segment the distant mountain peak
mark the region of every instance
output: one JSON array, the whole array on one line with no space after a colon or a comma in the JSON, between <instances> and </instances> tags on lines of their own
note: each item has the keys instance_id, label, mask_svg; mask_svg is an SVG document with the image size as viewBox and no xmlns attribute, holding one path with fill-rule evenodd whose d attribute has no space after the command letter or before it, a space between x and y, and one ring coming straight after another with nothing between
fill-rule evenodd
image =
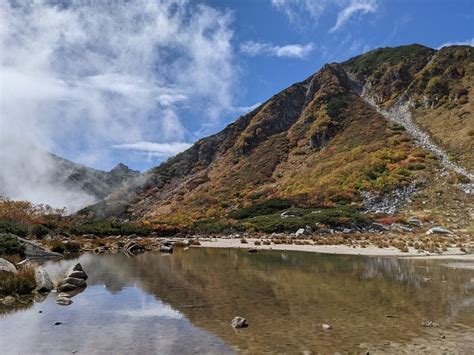
<instances>
[{"instance_id":1,"label":"distant mountain peak","mask_svg":"<svg viewBox=\"0 0 474 355\"><path fill-rule=\"evenodd\" d=\"M128 166L120 162L115 167L110 170L111 173L130 173L135 174L133 173L139 174L139 171L130 169Z\"/></svg>"}]
</instances>

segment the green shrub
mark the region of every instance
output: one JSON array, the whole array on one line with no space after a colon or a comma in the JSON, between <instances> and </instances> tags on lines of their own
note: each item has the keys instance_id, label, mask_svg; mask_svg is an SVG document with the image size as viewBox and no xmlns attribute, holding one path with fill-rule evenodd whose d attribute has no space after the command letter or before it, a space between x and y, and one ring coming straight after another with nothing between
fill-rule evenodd
<instances>
[{"instance_id":1,"label":"green shrub","mask_svg":"<svg viewBox=\"0 0 474 355\"><path fill-rule=\"evenodd\" d=\"M329 99L327 106L327 111L328 115L332 118L337 118L341 112L347 105L347 103L343 96L334 96Z\"/></svg>"},{"instance_id":2,"label":"green shrub","mask_svg":"<svg viewBox=\"0 0 474 355\"><path fill-rule=\"evenodd\" d=\"M24 247L13 234L0 234L0 255L17 255L24 256Z\"/></svg>"},{"instance_id":3,"label":"green shrub","mask_svg":"<svg viewBox=\"0 0 474 355\"><path fill-rule=\"evenodd\" d=\"M50 231L48 228L40 224L37 224L32 227L31 234L35 236L36 238L41 239L49 233Z\"/></svg>"},{"instance_id":4,"label":"green shrub","mask_svg":"<svg viewBox=\"0 0 474 355\"><path fill-rule=\"evenodd\" d=\"M21 237L26 237L29 233L28 227L24 224L3 219L1 220L0 221L0 233L9 233L17 235Z\"/></svg>"},{"instance_id":5,"label":"green shrub","mask_svg":"<svg viewBox=\"0 0 474 355\"><path fill-rule=\"evenodd\" d=\"M272 199L265 202L259 204L255 204L247 207L242 207L230 213L228 217L235 219L242 219L256 216L272 214L282 210L288 209L291 206L289 202L284 200L278 199Z\"/></svg>"},{"instance_id":6,"label":"green shrub","mask_svg":"<svg viewBox=\"0 0 474 355\"><path fill-rule=\"evenodd\" d=\"M213 234L222 233L226 230L233 228L240 229L240 226L236 224L232 224L218 219L202 219L194 222L191 228L196 232Z\"/></svg>"},{"instance_id":7,"label":"green shrub","mask_svg":"<svg viewBox=\"0 0 474 355\"><path fill-rule=\"evenodd\" d=\"M76 225L73 229L73 232L78 235L83 234L93 234L99 236L122 235L127 235L136 234L142 236L148 236L152 231L151 229L145 226L140 224L130 223L122 223L117 221L103 220L98 220Z\"/></svg>"},{"instance_id":8,"label":"green shrub","mask_svg":"<svg viewBox=\"0 0 474 355\"><path fill-rule=\"evenodd\" d=\"M268 233L281 232L294 232L300 228L304 228L308 225L313 226L319 224L335 227L360 225L364 225L368 222L368 218L353 208L345 207L338 207L316 210L306 210L300 209L303 215L298 217L281 218L280 214L276 214L259 216L243 221L242 222L256 231Z\"/></svg>"}]
</instances>

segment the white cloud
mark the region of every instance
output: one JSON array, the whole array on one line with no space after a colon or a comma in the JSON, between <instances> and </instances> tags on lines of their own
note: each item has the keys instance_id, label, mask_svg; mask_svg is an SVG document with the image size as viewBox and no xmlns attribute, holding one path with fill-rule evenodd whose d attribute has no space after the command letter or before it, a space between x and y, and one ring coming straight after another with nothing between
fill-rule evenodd
<instances>
[{"instance_id":1,"label":"white cloud","mask_svg":"<svg viewBox=\"0 0 474 355\"><path fill-rule=\"evenodd\" d=\"M173 156L189 148L192 144L182 142L162 143L157 143L142 141L138 142L121 144L114 145L113 148L120 149L130 150L142 152L151 153L156 156L167 157Z\"/></svg>"},{"instance_id":2,"label":"white cloud","mask_svg":"<svg viewBox=\"0 0 474 355\"><path fill-rule=\"evenodd\" d=\"M242 43L240 47L241 51L251 56L263 55L267 55L271 56L291 58L297 58L301 59L307 57L311 53L314 48L314 44L310 43L304 45L300 44L290 44L281 46L268 43L249 41Z\"/></svg>"},{"instance_id":3,"label":"white cloud","mask_svg":"<svg viewBox=\"0 0 474 355\"><path fill-rule=\"evenodd\" d=\"M447 46L458 45L466 45L474 47L474 38L469 39L464 41L459 41L447 42L443 44L436 48L439 49L440 49Z\"/></svg>"},{"instance_id":4,"label":"white cloud","mask_svg":"<svg viewBox=\"0 0 474 355\"><path fill-rule=\"evenodd\" d=\"M237 106L232 108L232 111L237 113L244 114L248 113L254 110L262 104L261 102L258 102L254 104L249 106Z\"/></svg>"},{"instance_id":5,"label":"white cloud","mask_svg":"<svg viewBox=\"0 0 474 355\"><path fill-rule=\"evenodd\" d=\"M336 24L328 31L331 33L336 31L343 27L350 19L352 17L358 13L364 14L373 13L377 12L377 4L375 0L351 0L338 14Z\"/></svg>"},{"instance_id":6,"label":"white cloud","mask_svg":"<svg viewBox=\"0 0 474 355\"><path fill-rule=\"evenodd\" d=\"M272 5L278 10L282 12L287 16L290 23L297 27L304 27L309 24L313 24L317 22L322 15L333 10L338 10L338 15L335 25L328 31L332 33L343 27L350 19L358 13L364 14L375 13L378 8L377 0L340 0L336 1L324 0L317 1L313 0L272 0Z\"/></svg>"},{"instance_id":7,"label":"white cloud","mask_svg":"<svg viewBox=\"0 0 474 355\"><path fill-rule=\"evenodd\" d=\"M61 3L45 0L19 2L6 0L0 2L0 78L0 164L0 193L16 199L33 199L28 191L46 189L51 197L47 202L57 205L68 204L60 193L54 194L49 172L54 168L43 153L34 154L26 149L67 153L73 159L83 157L88 161L101 162L103 168L115 165L113 146L124 142L155 141L161 143L181 141L189 134L181 120L189 108L200 120L196 125L216 120L220 113L232 106L237 75L232 46L232 14L185 0L140 0L123 2L83 1ZM23 189L7 190L15 185L24 185Z\"/></svg>"},{"instance_id":8,"label":"white cloud","mask_svg":"<svg viewBox=\"0 0 474 355\"><path fill-rule=\"evenodd\" d=\"M289 21L294 25L300 26L304 21L305 17L309 16L312 20L317 20L331 3L331 0L321 0L317 1L311 0L272 0L272 5L277 9L282 12L287 16Z\"/></svg>"}]
</instances>

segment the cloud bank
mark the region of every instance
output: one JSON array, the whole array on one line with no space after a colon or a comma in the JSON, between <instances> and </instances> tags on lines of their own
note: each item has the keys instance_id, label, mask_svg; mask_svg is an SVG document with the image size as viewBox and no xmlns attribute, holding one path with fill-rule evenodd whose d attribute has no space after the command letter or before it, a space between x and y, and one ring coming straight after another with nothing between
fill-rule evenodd
<instances>
[{"instance_id":1,"label":"cloud bank","mask_svg":"<svg viewBox=\"0 0 474 355\"><path fill-rule=\"evenodd\" d=\"M231 106L236 76L232 46L232 14L183 0L170 0L117 2L112 6L100 1L84 2L39 1L31 2L11 1L0 2L1 101L0 122L1 194L14 198L71 207L71 199L88 201L91 197L80 198L80 190L69 196L51 181L51 171L55 168L45 151L63 153L79 162L100 167L110 167L114 165L113 155L119 145L138 144L151 141L176 147L177 142L185 141L188 133L180 120L186 109L192 110L205 121L217 119L220 112ZM165 149L160 152L174 154L175 150Z\"/></svg>"}]
</instances>

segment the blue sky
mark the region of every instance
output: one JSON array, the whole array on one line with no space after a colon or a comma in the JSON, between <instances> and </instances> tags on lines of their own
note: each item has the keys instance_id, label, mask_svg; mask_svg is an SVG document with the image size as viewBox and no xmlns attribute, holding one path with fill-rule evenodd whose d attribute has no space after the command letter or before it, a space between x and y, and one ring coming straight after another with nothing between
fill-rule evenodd
<instances>
[{"instance_id":1,"label":"blue sky","mask_svg":"<svg viewBox=\"0 0 474 355\"><path fill-rule=\"evenodd\" d=\"M344 60L377 47L418 43L434 48L451 43L474 44L474 1L382 0L232 0L176 1L170 0L138 1L118 2L113 8L100 1L88 4L66 1L41 1L34 3L6 1L0 5L0 16L7 21L0 27L2 55L2 140L13 156L25 146L47 150L77 162L107 170L120 161L142 171L158 164L203 136L217 132L241 115L286 87L315 73L324 63Z\"/></svg>"}]
</instances>

